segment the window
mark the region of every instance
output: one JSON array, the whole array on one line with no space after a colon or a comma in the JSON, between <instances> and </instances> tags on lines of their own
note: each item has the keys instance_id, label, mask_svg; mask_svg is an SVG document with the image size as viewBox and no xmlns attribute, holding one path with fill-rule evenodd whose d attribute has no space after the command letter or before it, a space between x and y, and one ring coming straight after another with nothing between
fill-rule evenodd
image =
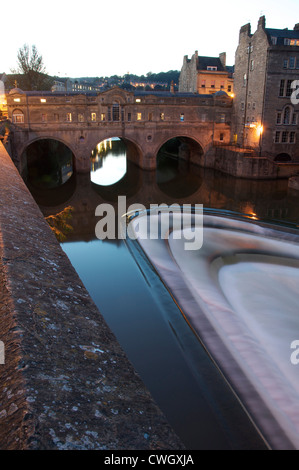
<instances>
[{"instance_id":1,"label":"window","mask_svg":"<svg viewBox=\"0 0 299 470\"><path fill-rule=\"evenodd\" d=\"M148 114L148 120L151 121L152 121L153 115L153 113L151 112L149 113Z\"/></svg>"},{"instance_id":2,"label":"window","mask_svg":"<svg viewBox=\"0 0 299 470\"><path fill-rule=\"evenodd\" d=\"M289 68L290 68L294 69L295 67L295 57L290 57L289 62Z\"/></svg>"},{"instance_id":3,"label":"window","mask_svg":"<svg viewBox=\"0 0 299 470\"><path fill-rule=\"evenodd\" d=\"M250 70L253 71L254 69L254 60L251 60L250 65Z\"/></svg>"},{"instance_id":4,"label":"window","mask_svg":"<svg viewBox=\"0 0 299 470\"><path fill-rule=\"evenodd\" d=\"M231 85L228 85L228 92L231 92L231 87L232 89Z\"/></svg>"},{"instance_id":5,"label":"window","mask_svg":"<svg viewBox=\"0 0 299 470\"><path fill-rule=\"evenodd\" d=\"M297 125L297 114L293 112L292 119L292 125Z\"/></svg>"},{"instance_id":6,"label":"window","mask_svg":"<svg viewBox=\"0 0 299 470\"><path fill-rule=\"evenodd\" d=\"M202 122L206 122L207 119L207 115L206 114L202 114L201 116L201 120Z\"/></svg>"},{"instance_id":7,"label":"window","mask_svg":"<svg viewBox=\"0 0 299 470\"><path fill-rule=\"evenodd\" d=\"M287 131L283 131L282 133L282 137L281 142L283 143L287 143L288 141L288 133Z\"/></svg>"},{"instance_id":8,"label":"window","mask_svg":"<svg viewBox=\"0 0 299 470\"><path fill-rule=\"evenodd\" d=\"M290 107L286 107L284 111L283 122L283 124L287 125L290 124Z\"/></svg>"},{"instance_id":9,"label":"window","mask_svg":"<svg viewBox=\"0 0 299 470\"><path fill-rule=\"evenodd\" d=\"M108 110L108 121L111 121L111 108L109 105Z\"/></svg>"},{"instance_id":10,"label":"window","mask_svg":"<svg viewBox=\"0 0 299 470\"><path fill-rule=\"evenodd\" d=\"M292 95L292 84L293 80L287 80L287 85L286 96L289 97Z\"/></svg>"},{"instance_id":11,"label":"window","mask_svg":"<svg viewBox=\"0 0 299 470\"><path fill-rule=\"evenodd\" d=\"M165 115L162 111L162 113L160 113L160 120L163 121L165 120Z\"/></svg>"},{"instance_id":12,"label":"window","mask_svg":"<svg viewBox=\"0 0 299 470\"><path fill-rule=\"evenodd\" d=\"M295 143L295 132L293 131L291 132L290 133L290 138L289 142L291 143Z\"/></svg>"},{"instance_id":13,"label":"window","mask_svg":"<svg viewBox=\"0 0 299 470\"><path fill-rule=\"evenodd\" d=\"M299 39L291 39L290 41L290 45L291 45L294 46L292 45L299 46Z\"/></svg>"},{"instance_id":14,"label":"window","mask_svg":"<svg viewBox=\"0 0 299 470\"><path fill-rule=\"evenodd\" d=\"M224 89L225 83L224 81L221 81L220 88L223 89Z\"/></svg>"},{"instance_id":15,"label":"window","mask_svg":"<svg viewBox=\"0 0 299 470\"><path fill-rule=\"evenodd\" d=\"M284 59L283 62L283 68L286 69L288 68L288 59Z\"/></svg>"},{"instance_id":16,"label":"window","mask_svg":"<svg viewBox=\"0 0 299 470\"><path fill-rule=\"evenodd\" d=\"M42 114L41 118L42 116L42 122L47 122L47 114Z\"/></svg>"},{"instance_id":17,"label":"window","mask_svg":"<svg viewBox=\"0 0 299 470\"><path fill-rule=\"evenodd\" d=\"M256 108L256 104L254 101L252 104L252 109L255 110Z\"/></svg>"},{"instance_id":18,"label":"window","mask_svg":"<svg viewBox=\"0 0 299 470\"><path fill-rule=\"evenodd\" d=\"M285 80L283 79L284 80L280 80L280 84L279 95L280 97L284 96Z\"/></svg>"},{"instance_id":19,"label":"window","mask_svg":"<svg viewBox=\"0 0 299 470\"><path fill-rule=\"evenodd\" d=\"M243 76L243 87L246 87L247 80L247 76L245 73Z\"/></svg>"},{"instance_id":20,"label":"window","mask_svg":"<svg viewBox=\"0 0 299 470\"><path fill-rule=\"evenodd\" d=\"M95 122L96 120L96 114L97 113L93 112L91 114L91 121Z\"/></svg>"},{"instance_id":21,"label":"window","mask_svg":"<svg viewBox=\"0 0 299 470\"><path fill-rule=\"evenodd\" d=\"M13 116L13 122L16 123L24 123L24 115L22 111L20 110L14 110L13 113L12 118Z\"/></svg>"},{"instance_id":22,"label":"window","mask_svg":"<svg viewBox=\"0 0 299 470\"><path fill-rule=\"evenodd\" d=\"M119 103L113 103L112 110L112 117L113 121L118 121L120 120Z\"/></svg>"},{"instance_id":23,"label":"window","mask_svg":"<svg viewBox=\"0 0 299 470\"><path fill-rule=\"evenodd\" d=\"M279 143L280 141L280 131L276 131L275 134L275 143Z\"/></svg>"},{"instance_id":24,"label":"window","mask_svg":"<svg viewBox=\"0 0 299 470\"><path fill-rule=\"evenodd\" d=\"M78 122L83 122L84 120L84 115L82 114L78 114Z\"/></svg>"},{"instance_id":25,"label":"window","mask_svg":"<svg viewBox=\"0 0 299 470\"><path fill-rule=\"evenodd\" d=\"M181 113L180 116L180 121L183 122L184 120L184 113Z\"/></svg>"},{"instance_id":26,"label":"window","mask_svg":"<svg viewBox=\"0 0 299 470\"><path fill-rule=\"evenodd\" d=\"M66 117L67 122L72 122L72 113L68 113L67 112Z\"/></svg>"},{"instance_id":27,"label":"window","mask_svg":"<svg viewBox=\"0 0 299 470\"><path fill-rule=\"evenodd\" d=\"M290 39L288 38L284 38L284 45L290 45Z\"/></svg>"},{"instance_id":28,"label":"window","mask_svg":"<svg viewBox=\"0 0 299 470\"><path fill-rule=\"evenodd\" d=\"M105 121L106 120L106 116L105 113L101 113L101 121Z\"/></svg>"},{"instance_id":29,"label":"window","mask_svg":"<svg viewBox=\"0 0 299 470\"><path fill-rule=\"evenodd\" d=\"M211 80L211 88L215 88L215 80Z\"/></svg>"},{"instance_id":30,"label":"window","mask_svg":"<svg viewBox=\"0 0 299 470\"><path fill-rule=\"evenodd\" d=\"M277 43L277 37L273 36L271 38L272 45L276 45Z\"/></svg>"},{"instance_id":31,"label":"window","mask_svg":"<svg viewBox=\"0 0 299 470\"><path fill-rule=\"evenodd\" d=\"M220 133L220 141L223 141L224 139L224 134L222 133Z\"/></svg>"},{"instance_id":32,"label":"window","mask_svg":"<svg viewBox=\"0 0 299 470\"><path fill-rule=\"evenodd\" d=\"M54 116L54 120L55 122L59 122L59 114L56 114L55 112Z\"/></svg>"},{"instance_id":33,"label":"window","mask_svg":"<svg viewBox=\"0 0 299 470\"><path fill-rule=\"evenodd\" d=\"M131 122L131 112L128 112L128 122Z\"/></svg>"},{"instance_id":34,"label":"window","mask_svg":"<svg viewBox=\"0 0 299 470\"><path fill-rule=\"evenodd\" d=\"M241 110L244 111L245 107L245 103L243 102L241 102Z\"/></svg>"},{"instance_id":35,"label":"window","mask_svg":"<svg viewBox=\"0 0 299 470\"><path fill-rule=\"evenodd\" d=\"M217 66L207 66L207 70L212 71L217 71Z\"/></svg>"},{"instance_id":36,"label":"window","mask_svg":"<svg viewBox=\"0 0 299 470\"><path fill-rule=\"evenodd\" d=\"M281 112L279 112L277 113L276 124L281 124L282 115Z\"/></svg>"},{"instance_id":37,"label":"window","mask_svg":"<svg viewBox=\"0 0 299 470\"><path fill-rule=\"evenodd\" d=\"M137 119L139 122L142 118L142 113L138 112L137 115Z\"/></svg>"},{"instance_id":38,"label":"window","mask_svg":"<svg viewBox=\"0 0 299 470\"><path fill-rule=\"evenodd\" d=\"M201 80L201 87L204 88L206 87L206 80Z\"/></svg>"}]
</instances>

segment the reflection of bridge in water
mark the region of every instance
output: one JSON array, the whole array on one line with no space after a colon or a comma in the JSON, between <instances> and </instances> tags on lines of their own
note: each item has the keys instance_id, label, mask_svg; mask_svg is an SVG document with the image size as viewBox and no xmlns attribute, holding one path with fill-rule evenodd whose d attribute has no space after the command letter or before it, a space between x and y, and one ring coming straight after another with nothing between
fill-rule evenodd
<instances>
[{"instance_id":1,"label":"reflection of bridge in water","mask_svg":"<svg viewBox=\"0 0 299 470\"><path fill-rule=\"evenodd\" d=\"M249 214L253 218L273 218L299 223L296 194L288 190L287 180L261 181L242 180L225 175L213 170L205 169L181 161L176 175L169 178L157 171L148 172L140 170L136 165L129 162L127 172L120 181L110 186L98 186L91 182L89 174L76 174L64 185L58 188L49 190L31 190L45 216L56 213L68 205L74 206L73 218L71 223L74 229L73 234L69 235L68 240L90 240L95 238L95 226L99 219L95 214L95 209L99 204L110 203L115 209L117 214L118 200L118 195L126 196L127 207L137 202L148 208L152 204L202 204L206 207L236 211Z\"/></svg>"}]
</instances>

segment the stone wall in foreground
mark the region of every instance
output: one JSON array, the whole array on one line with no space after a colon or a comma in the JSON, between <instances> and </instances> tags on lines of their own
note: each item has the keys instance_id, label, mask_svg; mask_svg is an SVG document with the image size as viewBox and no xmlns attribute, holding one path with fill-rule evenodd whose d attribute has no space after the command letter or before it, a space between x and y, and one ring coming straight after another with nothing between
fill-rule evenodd
<instances>
[{"instance_id":1,"label":"stone wall in foreground","mask_svg":"<svg viewBox=\"0 0 299 470\"><path fill-rule=\"evenodd\" d=\"M49 449L182 449L183 445L173 431L141 381L100 314L67 257L63 252L12 162L2 143L0 145L0 338L5 348L5 362L0 364L0 449L6 450L21 449L45 450Z\"/></svg>"}]
</instances>

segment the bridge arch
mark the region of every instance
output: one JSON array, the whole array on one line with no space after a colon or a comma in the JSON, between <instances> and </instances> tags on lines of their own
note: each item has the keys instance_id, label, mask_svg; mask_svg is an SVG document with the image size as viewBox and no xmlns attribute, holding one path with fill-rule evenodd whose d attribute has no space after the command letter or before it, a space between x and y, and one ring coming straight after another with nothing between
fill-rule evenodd
<instances>
[{"instance_id":1,"label":"bridge arch","mask_svg":"<svg viewBox=\"0 0 299 470\"><path fill-rule=\"evenodd\" d=\"M57 187L67 182L74 173L76 165L75 160L75 155L70 145L61 139L54 137L40 136L29 140L23 147L20 153L20 173L27 184L35 184L47 187Z\"/></svg>"},{"instance_id":2,"label":"bridge arch","mask_svg":"<svg viewBox=\"0 0 299 470\"><path fill-rule=\"evenodd\" d=\"M131 137L123 136L121 132L113 132L113 131L108 134L94 136L90 139L85 148L85 153L90 157L93 151L97 145L105 140L113 139L114 138L118 138L123 141L126 145L127 149L127 159L139 166L141 165L142 158L143 152L142 148L137 140Z\"/></svg>"},{"instance_id":3,"label":"bridge arch","mask_svg":"<svg viewBox=\"0 0 299 470\"><path fill-rule=\"evenodd\" d=\"M197 137L182 133L176 133L162 139L156 149L155 154L157 158L161 150L166 149L172 145L170 144L177 141L178 149L177 157L193 163L198 163L199 157L204 154L204 149L205 147L202 141L197 138Z\"/></svg>"}]
</instances>

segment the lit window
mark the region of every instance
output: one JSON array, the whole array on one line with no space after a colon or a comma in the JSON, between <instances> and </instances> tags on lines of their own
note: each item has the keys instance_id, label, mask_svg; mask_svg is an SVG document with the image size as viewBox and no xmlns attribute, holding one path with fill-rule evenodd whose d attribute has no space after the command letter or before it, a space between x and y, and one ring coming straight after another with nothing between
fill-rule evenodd
<instances>
[{"instance_id":1,"label":"lit window","mask_svg":"<svg viewBox=\"0 0 299 470\"><path fill-rule=\"evenodd\" d=\"M160 113L160 120L163 121L164 121L165 117L164 113Z\"/></svg>"},{"instance_id":2,"label":"lit window","mask_svg":"<svg viewBox=\"0 0 299 470\"><path fill-rule=\"evenodd\" d=\"M184 120L184 113L181 113L180 116L180 121L183 122Z\"/></svg>"},{"instance_id":3,"label":"lit window","mask_svg":"<svg viewBox=\"0 0 299 470\"><path fill-rule=\"evenodd\" d=\"M41 103L46 103L46 99L42 98L40 100Z\"/></svg>"},{"instance_id":4,"label":"lit window","mask_svg":"<svg viewBox=\"0 0 299 470\"><path fill-rule=\"evenodd\" d=\"M78 114L78 122L83 122L84 120L84 115L82 114Z\"/></svg>"},{"instance_id":5,"label":"lit window","mask_svg":"<svg viewBox=\"0 0 299 470\"><path fill-rule=\"evenodd\" d=\"M142 102L141 101L141 99L140 98L136 98L135 102L138 103Z\"/></svg>"},{"instance_id":6,"label":"lit window","mask_svg":"<svg viewBox=\"0 0 299 470\"><path fill-rule=\"evenodd\" d=\"M72 122L72 113L68 113L67 112L66 117L67 122Z\"/></svg>"},{"instance_id":7,"label":"lit window","mask_svg":"<svg viewBox=\"0 0 299 470\"><path fill-rule=\"evenodd\" d=\"M142 113L137 113L137 120L141 120L142 118Z\"/></svg>"},{"instance_id":8,"label":"lit window","mask_svg":"<svg viewBox=\"0 0 299 470\"><path fill-rule=\"evenodd\" d=\"M14 98L14 102L20 102L20 98Z\"/></svg>"},{"instance_id":9,"label":"lit window","mask_svg":"<svg viewBox=\"0 0 299 470\"><path fill-rule=\"evenodd\" d=\"M97 113L93 112L91 114L91 121L96 121L96 114Z\"/></svg>"},{"instance_id":10,"label":"lit window","mask_svg":"<svg viewBox=\"0 0 299 470\"><path fill-rule=\"evenodd\" d=\"M24 123L24 116L22 112L20 111L16 111L18 112L13 112L13 122L16 123Z\"/></svg>"},{"instance_id":11,"label":"lit window","mask_svg":"<svg viewBox=\"0 0 299 470\"><path fill-rule=\"evenodd\" d=\"M101 121L105 121L106 119L105 113L101 113Z\"/></svg>"}]
</instances>

